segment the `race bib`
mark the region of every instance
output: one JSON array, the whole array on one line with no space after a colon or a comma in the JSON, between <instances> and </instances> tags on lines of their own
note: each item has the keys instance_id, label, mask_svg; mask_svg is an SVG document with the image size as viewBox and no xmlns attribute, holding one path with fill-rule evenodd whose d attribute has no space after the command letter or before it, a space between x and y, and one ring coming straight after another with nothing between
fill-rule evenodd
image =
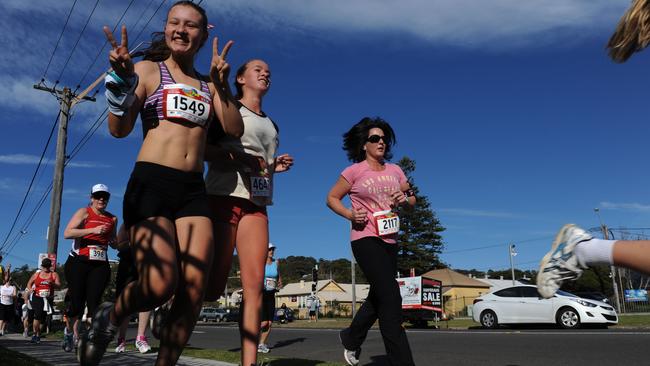
<instances>
[{"instance_id":1,"label":"race bib","mask_svg":"<svg viewBox=\"0 0 650 366\"><path fill-rule=\"evenodd\" d=\"M265 290L270 291L276 290L277 286L277 281L275 278L267 277L265 279Z\"/></svg>"},{"instance_id":2,"label":"race bib","mask_svg":"<svg viewBox=\"0 0 650 366\"><path fill-rule=\"evenodd\" d=\"M165 119L182 119L196 124L205 127L209 121L211 101L209 94L185 84L169 84L163 86L163 115Z\"/></svg>"},{"instance_id":3,"label":"race bib","mask_svg":"<svg viewBox=\"0 0 650 366\"><path fill-rule=\"evenodd\" d=\"M50 293L50 290L48 289L39 289L37 295L40 297L44 298L49 297Z\"/></svg>"},{"instance_id":4,"label":"race bib","mask_svg":"<svg viewBox=\"0 0 650 366\"><path fill-rule=\"evenodd\" d=\"M251 176L251 195L254 197L270 197L270 191L271 185L270 178L266 177L256 176Z\"/></svg>"},{"instance_id":5,"label":"race bib","mask_svg":"<svg viewBox=\"0 0 650 366\"><path fill-rule=\"evenodd\" d=\"M385 210L387 211L382 211L373 213L375 220L377 231L378 236L386 236L390 235L395 234L399 231L399 219L398 215L389 210Z\"/></svg>"},{"instance_id":6,"label":"race bib","mask_svg":"<svg viewBox=\"0 0 650 366\"><path fill-rule=\"evenodd\" d=\"M107 259L107 252L104 248L97 246L89 246L88 249L88 258L89 260L102 261L106 261Z\"/></svg>"}]
</instances>

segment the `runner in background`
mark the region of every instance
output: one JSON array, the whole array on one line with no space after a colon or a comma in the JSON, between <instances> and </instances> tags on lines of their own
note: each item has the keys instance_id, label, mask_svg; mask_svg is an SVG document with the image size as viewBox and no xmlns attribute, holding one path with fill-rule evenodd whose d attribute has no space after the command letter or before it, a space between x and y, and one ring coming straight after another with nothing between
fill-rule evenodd
<instances>
[{"instance_id":1,"label":"runner in background","mask_svg":"<svg viewBox=\"0 0 650 366\"><path fill-rule=\"evenodd\" d=\"M64 239L74 239L71 250L65 264L64 270L68 288L66 295L70 300L70 306L66 315L68 319L64 332L64 340L61 347L67 352L71 352L79 340L79 329L75 325L87 305L89 314L94 314L101 301L101 297L110 280L111 271L108 261L108 246L115 247L117 218L107 210L110 197L109 188L103 184L94 184L90 191L90 205L77 210L67 224L64 233Z\"/></svg>"},{"instance_id":2,"label":"runner in background","mask_svg":"<svg viewBox=\"0 0 650 366\"><path fill-rule=\"evenodd\" d=\"M277 125L263 112L263 99L271 86L271 73L267 63L258 59L253 59L241 66L236 73L235 83L240 112L245 126L243 136L236 138L217 133L211 134L205 154L210 167L206 177L206 184L214 228L215 246L214 261L206 295L206 301L216 301L223 292L232 261L233 250L236 245L239 260L243 293L239 325L242 345L241 352L242 365L248 366L256 364L260 329L260 311L262 304L262 286L269 241L267 207L273 203L273 174L286 171L293 165L293 157L287 154L275 156L279 143Z\"/></svg>"},{"instance_id":3,"label":"runner in background","mask_svg":"<svg viewBox=\"0 0 650 366\"><path fill-rule=\"evenodd\" d=\"M137 280L137 271L129 242L129 236L122 224L118 230L117 239L117 245L119 261L116 279L116 298L120 295L127 284ZM150 311L138 312L138 327L136 337L134 344L137 350L141 353L145 353L151 350L151 346L149 344L145 333L149 322L150 315ZM126 318L121 325L118 333L116 353L122 353L126 351L126 334L130 318Z\"/></svg>"},{"instance_id":4,"label":"runner in background","mask_svg":"<svg viewBox=\"0 0 650 366\"><path fill-rule=\"evenodd\" d=\"M344 169L337 181L328 194L327 204L330 209L351 222L351 247L356 260L369 282L370 289L366 300L356 314L349 327L340 332L341 341L344 347L344 358L349 365L358 365L362 345L370 328L378 318L381 333L390 363L396 366L409 366L414 365L408 340L402 325L401 297L398 284L395 278L397 263L399 220L397 210L399 206L411 206L415 204L415 197L400 166L386 162L392 157L391 148L395 143L395 135L390 125L382 119L365 117L345 134L343 147L348 157L354 164ZM352 204L351 208L346 208L340 200L348 194Z\"/></svg>"},{"instance_id":5,"label":"runner in background","mask_svg":"<svg viewBox=\"0 0 650 366\"><path fill-rule=\"evenodd\" d=\"M52 295L55 288L59 288L61 284L60 280L56 272L51 271L52 261L48 258L44 258L41 263L40 271L38 271L31 276L26 286L31 305L34 312L32 343L40 343L41 327L41 323L45 322L47 313L51 311L52 304L50 304L48 298Z\"/></svg>"},{"instance_id":6,"label":"runner in background","mask_svg":"<svg viewBox=\"0 0 650 366\"><path fill-rule=\"evenodd\" d=\"M0 336L4 336L7 328L7 324L10 324L14 318L15 310L15 304L17 297L17 290L15 286L11 284L11 277L8 273L4 278L4 282L2 286L0 286Z\"/></svg>"},{"instance_id":7,"label":"runner in background","mask_svg":"<svg viewBox=\"0 0 650 366\"><path fill-rule=\"evenodd\" d=\"M269 242L267 258L265 268L262 300L261 321L261 333L258 348L258 352L266 353L270 352L270 348L267 342L272 326L275 313L275 294L282 286L282 281L279 273L278 262L274 257L276 246Z\"/></svg>"},{"instance_id":8,"label":"runner in background","mask_svg":"<svg viewBox=\"0 0 650 366\"><path fill-rule=\"evenodd\" d=\"M650 276L650 240L604 240L594 238L582 228L569 223L561 228L551 246L551 250L543 257L538 271L537 282L538 292L545 298L551 298L565 281L578 279L584 270L592 266L602 264L628 268ZM650 42L650 27L648 21L650 17L650 0L635 0L619 22L607 45L610 57L616 62L622 63L628 60L633 54L646 48Z\"/></svg>"}]
</instances>

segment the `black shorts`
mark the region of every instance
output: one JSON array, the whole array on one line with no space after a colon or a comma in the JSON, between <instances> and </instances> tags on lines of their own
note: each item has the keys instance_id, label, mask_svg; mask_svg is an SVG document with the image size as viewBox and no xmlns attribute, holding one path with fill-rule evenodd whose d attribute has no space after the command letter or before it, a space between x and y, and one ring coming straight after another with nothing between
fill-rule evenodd
<instances>
[{"instance_id":1,"label":"black shorts","mask_svg":"<svg viewBox=\"0 0 650 366\"><path fill-rule=\"evenodd\" d=\"M44 308L45 302L47 299L35 295L31 295L31 304L33 312L33 320L38 320L42 322L45 322L47 313L46 312Z\"/></svg>"},{"instance_id":2,"label":"black shorts","mask_svg":"<svg viewBox=\"0 0 650 366\"><path fill-rule=\"evenodd\" d=\"M10 321L13 319L15 311L15 307L12 303L11 305L0 304L0 320L6 321Z\"/></svg>"},{"instance_id":3,"label":"black shorts","mask_svg":"<svg viewBox=\"0 0 650 366\"><path fill-rule=\"evenodd\" d=\"M97 308L101 303L103 293L109 283L111 271L107 261L91 261L82 256L70 255L65 264L64 270L68 287L67 296L69 293L70 306L66 315L70 317L82 316L86 306L88 307L88 313L92 317Z\"/></svg>"},{"instance_id":4,"label":"black shorts","mask_svg":"<svg viewBox=\"0 0 650 366\"><path fill-rule=\"evenodd\" d=\"M262 300L261 317L260 321L273 321L275 313L275 291L262 291Z\"/></svg>"},{"instance_id":5,"label":"black shorts","mask_svg":"<svg viewBox=\"0 0 650 366\"><path fill-rule=\"evenodd\" d=\"M138 273L135 264L133 255L131 249L119 250L118 256L120 259L118 266L116 278L116 288L115 297L116 299L121 294L124 289L130 282L137 281L138 277Z\"/></svg>"},{"instance_id":6,"label":"black shorts","mask_svg":"<svg viewBox=\"0 0 650 366\"><path fill-rule=\"evenodd\" d=\"M148 162L136 162L125 191L123 205L123 212L124 224L127 229L144 220L153 217L164 217L173 222L180 217L199 216L210 217L210 213L203 175L199 172L187 172Z\"/></svg>"}]
</instances>

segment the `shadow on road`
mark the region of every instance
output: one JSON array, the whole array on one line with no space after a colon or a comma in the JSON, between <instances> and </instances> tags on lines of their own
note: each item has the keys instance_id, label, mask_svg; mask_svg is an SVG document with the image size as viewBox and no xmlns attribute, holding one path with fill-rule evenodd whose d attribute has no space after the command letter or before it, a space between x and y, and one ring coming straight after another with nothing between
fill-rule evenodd
<instances>
[{"instance_id":1,"label":"shadow on road","mask_svg":"<svg viewBox=\"0 0 650 366\"><path fill-rule=\"evenodd\" d=\"M301 338L290 339L277 342L275 344L272 348L280 348L285 347L291 345L295 343L301 343L305 341L307 339L304 337L299 337Z\"/></svg>"}]
</instances>

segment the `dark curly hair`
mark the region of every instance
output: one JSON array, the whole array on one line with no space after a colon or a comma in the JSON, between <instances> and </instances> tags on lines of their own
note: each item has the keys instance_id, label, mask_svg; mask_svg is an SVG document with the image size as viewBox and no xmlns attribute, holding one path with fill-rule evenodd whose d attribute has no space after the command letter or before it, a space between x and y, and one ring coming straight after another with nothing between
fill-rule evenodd
<instances>
[{"instance_id":1,"label":"dark curly hair","mask_svg":"<svg viewBox=\"0 0 650 366\"><path fill-rule=\"evenodd\" d=\"M367 140L369 131L373 128L380 128L384 133L385 137L385 146L384 159L389 160L392 158L391 147L396 144L396 138L393 130L389 123L379 117L369 118L371 117L364 117L347 132L343 136L343 148L346 152L349 160L355 163L361 162L366 159L366 153L363 148Z\"/></svg>"},{"instance_id":2,"label":"dark curly hair","mask_svg":"<svg viewBox=\"0 0 650 366\"><path fill-rule=\"evenodd\" d=\"M151 45L146 49L144 51L144 55L143 59L155 62L165 61L170 56L171 52L166 43L164 32L153 32ZM188 6L200 13L202 21L200 27L204 32L205 36L199 47L199 49L203 46L208 38L208 21L206 13L202 7L191 1L185 0L181 0L173 4L169 9L168 14L175 6Z\"/></svg>"}]
</instances>

